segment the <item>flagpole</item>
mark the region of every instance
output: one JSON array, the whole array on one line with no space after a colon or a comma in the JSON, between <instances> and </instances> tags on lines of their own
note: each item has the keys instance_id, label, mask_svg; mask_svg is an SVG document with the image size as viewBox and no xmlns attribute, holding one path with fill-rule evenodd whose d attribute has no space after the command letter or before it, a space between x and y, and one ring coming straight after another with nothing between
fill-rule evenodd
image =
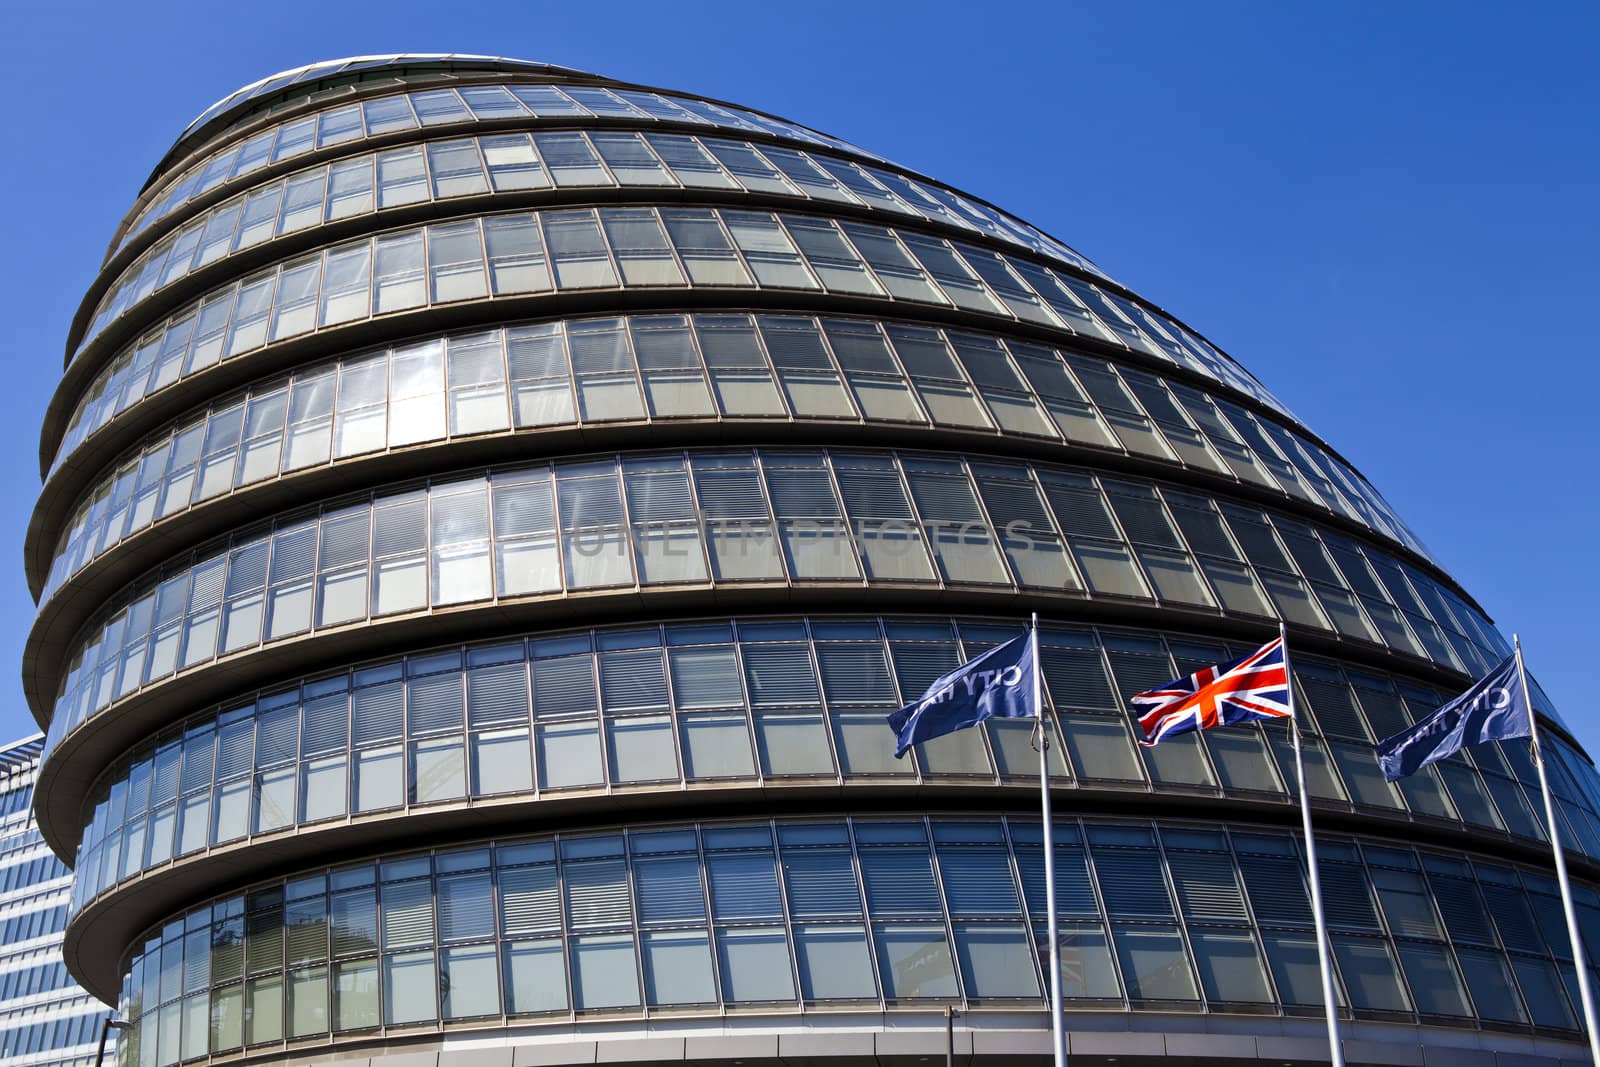
<instances>
[{"instance_id":1,"label":"flagpole","mask_svg":"<svg viewBox=\"0 0 1600 1067\"><path fill-rule=\"evenodd\" d=\"M1593 1062L1600 1065L1600 1027L1597 1022L1582 939L1574 907L1567 870L1555 815L1553 799L1549 788L1534 709L1526 676L1519 635L1514 634L1514 652L1523 701L1528 717L1533 756L1542 792L1549 837L1559 884L1590 1049Z\"/></svg>"},{"instance_id":2,"label":"flagpole","mask_svg":"<svg viewBox=\"0 0 1600 1067\"><path fill-rule=\"evenodd\" d=\"M1052 814L1048 762L1048 740L1050 725L1043 706L1041 680L1042 670L1039 652L1038 615L1034 612L1031 619L1032 703L1039 725L1040 780L1041 798L1042 836L1050 966L1049 987L1049 1009L1054 1067L1066 1067L1067 1063L1061 1006L1060 979L1060 951L1057 916L1054 867Z\"/></svg>"},{"instance_id":3,"label":"flagpole","mask_svg":"<svg viewBox=\"0 0 1600 1067\"><path fill-rule=\"evenodd\" d=\"M1302 753L1301 737L1295 699L1285 625L1280 621L1280 628L1297 783L1301 804L1303 828L1310 889L1329 1048L1332 1067L1343 1067L1344 1061L1339 1034L1338 1013L1330 955L1330 944L1323 911L1319 869L1312 826L1310 801Z\"/></svg>"}]
</instances>

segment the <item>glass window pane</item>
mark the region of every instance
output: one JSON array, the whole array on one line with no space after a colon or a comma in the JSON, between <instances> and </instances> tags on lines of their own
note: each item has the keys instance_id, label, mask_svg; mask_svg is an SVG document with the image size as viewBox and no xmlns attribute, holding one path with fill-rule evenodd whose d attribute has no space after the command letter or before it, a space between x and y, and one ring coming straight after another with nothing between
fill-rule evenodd
<instances>
[{"instance_id":1,"label":"glass window pane","mask_svg":"<svg viewBox=\"0 0 1600 1067\"><path fill-rule=\"evenodd\" d=\"M968 924L956 924L954 930L963 983L968 997L1006 997L1037 998L1040 994L1040 982L1034 966L1033 950L1022 925Z\"/></svg>"},{"instance_id":2,"label":"glass window pane","mask_svg":"<svg viewBox=\"0 0 1600 1067\"><path fill-rule=\"evenodd\" d=\"M893 925L877 924L873 929L884 989L884 997L889 1000L936 997L956 997L958 993L953 962L942 925L910 924Z\"/></svg>"},{"instance_id":3,"label":"glass window pane","mask_svg":"<svg viewBox=\"0 0 1600 1067\"><path fill-rule=\"evenodd\" d=\"M806 1001L843 999L874 999L876 995L872 964L864 926L795 926L795 944L802 996Z\"/></svg>"},{"instance_id":4,"label":"glass window pane","mask_svg":"<svg viewBox=\"0 0 1600 1067\"><path fill-rule=\"evenodd\" d=\"M1411 1004L1401 984L1395 961L1387 944L1383 942L1351 938L1335 938L1333 947L1345 988L1355 1009L1398 1011L1411 1011Z\"/></svg>"},{"instance_id":5,"label":"glass window pane","mask_svg":"<svg viewBox=\"0 0 1600 1067\"><path fill-rule=\"evenodd\" d=\"M706 930L649 931L643 935L644 977L647 1003L654 1005L714 1003L717 999L712 969L709 940Z\"/></svg>"},{"instance_id":6,"label":"glass window pane","mask_svg":"<svg viewBox=\"0 0 1600 1067\"><path fill-rule=\"evenodd\" d=\"M591 935L572 939L572 972L574 1008L578 1010L632 1006L640 1002L634 943L632 935Z\"/></svg>"},{"instance_id":7,"label":"glass window pane","mask_svg":"<svg viewBox=\"0 0 1600 1067\"><path fill-rule=\"evenodd\" d=\"M384 1020L387 1025L394 1025L432 1021L438 1017L436 991L440 984L433 951L403 953L385 957L383 961L383 986Z\"/></svg>"},{"instance_id":8,"label":"glass window pane","mask_svg":"<svg viewBox=\"0 0 1600 1067\"><path fill-rule=\"evenodd\" d=\"M1069 923L1058 924L1061 995L1063 999L1121 1000L1121 989L1111 951L1103 928L1097 924ZM1048 960L1048 926L1035 924L1035 933L1040 945L1041 960Z\"/></svg>"},{"instance_id":9,"label":"glass window pane","mask_svg":"<svg viewBox=\"0 0 1600 1067\"><path fill-rule=\"evenodd\" d=\"M493 943L443 949L442 980L445 1019L453 1019L500 1015L500 1006L497 956Z\"/></svg>"},{"instance_id":10,"label":"glass window pane","mask_svg":"<svg viewBox=\"0 0 1600 1067\"><path fill-rule=\"evenodd\" d=\"M1248 930L1190 929L1190 939L1207 999L1214 1002L1270 1003L1273 999L1254 937Z\"/></svg>"},{"instance_id":11,"label":"glass window pane","mask_svg":"<svg viewBox=\"0 0 1600 1067\"><path fill-rule=\"evenodd\" d=\"M567 1006L565 962L559 938L506 943L504 959L507 1014L516 1014L546 1011L565 1011Z\"/></svg>"},{"instance_id":12,"label":"glass window pane","mask_svg":"<svg viewBox=\"0 0 1600 1067\"><path fill-rule=\"evenodd\" d=\"M1180 937L1174 928L1119 926L1114 931L1114 943L1131 1000L1196 1000L1198 995Z\"/></svg>"},{"instance_id":13,"label":"glass window pane","mask_svg":"<svg viewBox=\"0 0 1600 1067\"><path fill-rule=\"evenodd\" d=\"M728 1001L793 1001L795 994L787 936L782 927L724 928L717 933L718 961L721 970L724 998Z\"/></svg>"}]
</instances>

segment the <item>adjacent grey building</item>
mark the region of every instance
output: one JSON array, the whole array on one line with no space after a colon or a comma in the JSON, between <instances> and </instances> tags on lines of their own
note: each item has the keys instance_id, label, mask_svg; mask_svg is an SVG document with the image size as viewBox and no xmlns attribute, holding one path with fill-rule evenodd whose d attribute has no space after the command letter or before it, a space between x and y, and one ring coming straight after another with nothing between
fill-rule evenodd
<instances>
[{"instance_id":1,"label":"adjacent grey building","mask_svg":"<svg viewBox=\"0 0 1600 1067\"><path fill-rule=\"evenodd\" d=\"M34 802L41 834L76 873L63 952L73 976L133 1024L117 1052L125 1067L363 1059L511 1065L699 1061L912 1064L945 1054L945 1008L962 1062L1037 1062L1048 1050L1037 761L1027 722L996 722L893 758L887 712L1040 613L1058 819L1055 838L1067 1023L1074 1062L1311 1063L1327 1055L1286 733L1253 725L1137 748L1126 697L1259 644L1286 622L1295 660L1349 1060L1369 1064L1578 1062L1583 1055L1571 962L1526 747L1480 748L1393 786L1378 773L1373 747L1506 655L1505 638L1365 478L1207 337L1014 214L831 136L742 106L544 64L475 56L401 55L318 63L244 87L189 124L140 190L69 330L64 375L45 415L26 575L40 603L24 656L26 698L48 735ZM1600 779L1554 708L1538 693L1585 924L1600 945Z\"/></svg>"},{"instance_id":2,"label":"adjacent grey building","mask_svg":"<svg viewBox=\"0 0 1600 1067\"><path fill-rule=\"evenodd\" d=\"M31 817L33 788L44 737L37 735L0 747L0 1067L88 1067L94 1060L106 1006L77 985L62 961L61 944L67 921L73 872L49 850Z\"/></svg>"}]
</instances>

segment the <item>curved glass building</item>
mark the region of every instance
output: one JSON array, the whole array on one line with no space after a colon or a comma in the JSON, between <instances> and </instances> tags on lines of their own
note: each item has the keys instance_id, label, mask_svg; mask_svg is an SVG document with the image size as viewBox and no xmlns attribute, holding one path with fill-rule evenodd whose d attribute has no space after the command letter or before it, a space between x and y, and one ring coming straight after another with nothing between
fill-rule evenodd
<instances>
[{"instance_id":1,"label":"curved glass building","mask_svg":"<svg viewBox=\"0 0 1600 1067\"><path fill-rule=\"evenodd\" d=\"M35 803L41 833L77 874L64 956L75 977L133 1024L117 1052L124 1067L430 1057L496 1067L707 1060L909 1064L945 1054L945 1008L962 1061L1032 1063L1048 1053L1041 834L1028 723L994 722L894 758L887 713L1039 612L1055 764L1056 858L1067 1023L1074 1062L1297 1063L1327 1056L1286 734L1254 725L1136 747L1126 697L1290 630L1349 1061L1370 1064L1576 1062L1583 1054L1573 969L1526 747L1482 747L1391 786L1372 749L1505 655L1504 638L1364 477L1208 339L1019 217L828 135L739 106L543 64L476 56L402 55L319 63L240 89L190 124L137 196L71 326L63 376L45 416L26 573L39 602L23 665L27 697L47 737ZM1542 695L1562 822L1591 943L1600 945L1600 778Z\"/></svg>"}]
</instances>

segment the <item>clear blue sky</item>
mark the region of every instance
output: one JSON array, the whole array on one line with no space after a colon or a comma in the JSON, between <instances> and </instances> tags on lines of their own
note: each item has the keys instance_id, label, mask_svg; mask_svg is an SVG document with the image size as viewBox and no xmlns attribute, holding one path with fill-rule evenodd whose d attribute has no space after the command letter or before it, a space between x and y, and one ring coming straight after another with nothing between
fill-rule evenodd
<instances>
[{"instance_id":1,"label":"clear blue sky","mask_svg":"<svg viewBox=\"0 0 1600 1067\"><path fill-rule=\"evenodd\" d=\"M371 52L460 51L527 57L739 101L824 129L1002 205L1056 234L1229 350L1372 479L1505 631L1521 630L1533 669L1591 749L1600 752L1600 718L1582 694L1595 661L1597 560L1594 398L1600 383L1596 285L1600 278L1600 6L1542 3L1523 13L1470 3L1039 3L1036 8L988 3L534 3L135 3L21 4L10 9L4 94L0 285L9 381L0 398L7 462L0 464L0 678L14 679L33 606L22 577L21 544L35 492L37 427L60 368L66 327L118 221L174 135L201 109L245 82L314 60ZM15 681L0 695L0 741L33 729Z\"/></svg>"}]
</instances>

